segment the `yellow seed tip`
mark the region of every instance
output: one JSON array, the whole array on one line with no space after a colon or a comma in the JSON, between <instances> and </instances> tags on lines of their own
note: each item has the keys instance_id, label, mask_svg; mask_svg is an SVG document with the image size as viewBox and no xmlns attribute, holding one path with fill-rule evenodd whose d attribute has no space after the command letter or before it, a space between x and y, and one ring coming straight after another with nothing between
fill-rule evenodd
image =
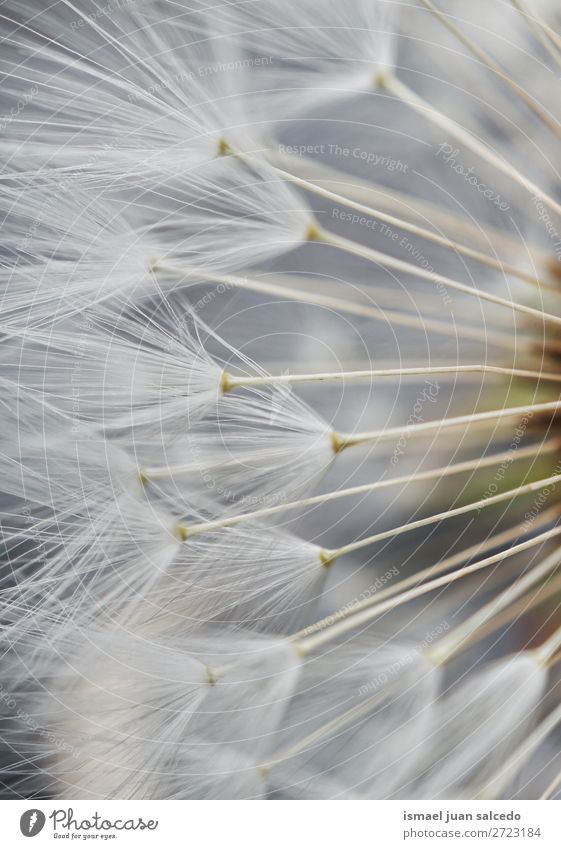
<instances>
[{"instance_id":1,"label":"yellow seed tip","mask_svg":"<svg viewBox=\"0 0 561 849\"><path fill-rule=\"evenodd\" d=\"M227 372L223 371L220 382L220 388L223 394L225 394L232 390L233 384L230 377Z\"/></svg>"},{"instance_id":2,"label":"yellow seed tip","mask_svg":"<svg viewBox=\"0 0 561 849\"><path fill-rule=\"evenodd\" d=\"M306 232L306 241L321 241L322 239L321 230L318 224L312 222L309 226Z\"/></svg>"},{"instance_id":3,"label":"yellow seed tip","mask_svg":"<svg viewBox=\"0 0 561 849\"><path fill-rule=\"evenodd\" d=\"M305 649L298 640L292 640L292 646L297 657L300 659L306 658L307 654Z\"/></svg>"},{"instance_id":4,"label":"yellow seed tip","mask_svg":"<svg viewBox=\"0 0 561 849\"><path fill-rule=\"evenodd\" d=\"M344 439L341 435L334 431L333 431L331 435L331 442L334 454L338 454L345 448L346 444Z\"/></svg>"},{"instance_id":5,"label":"yellow seed tip","mask_svg":"<svg viewBox=\"0 0 561 849\"><path fill-rule=\"evenodd\" d=\"M178 525L176 529L178 537L181 542L185 542L189 536L189 532L187 527L182 525Z\"/></svg>"},{"instance_id":6,"label":"yellow seed tip","mask_svg":"<svg viewBox=\"0 0 561 849\"><path fill-rule=\"evenodd\" d=\"M333 553L325 549L321 549L319 554L319 558L322 565L327 568L331 566L333 561Z\"/></svg>"},{"instance_id":7,"label":"yellow seed tip","mask_svg":"<svg viewBox=\"0 0 561 849\"><path fill-rule=\"evenodd\" d=\"M223 156L232 155L233 151L229 144L227 140L223 138L221 138L218 143L218 155Z\"/></svg>"},{"instance_id":8,"label":"yellow seed tip","mask_svg":"<svg viewBox=\"0 0 561 849\"><path fill-rule=\"evenodd\" d=\"M387 69L379 69L375 74L373 78L373 85L375 90L385 88L389 75Z\"/></svg>"}]
</instances>

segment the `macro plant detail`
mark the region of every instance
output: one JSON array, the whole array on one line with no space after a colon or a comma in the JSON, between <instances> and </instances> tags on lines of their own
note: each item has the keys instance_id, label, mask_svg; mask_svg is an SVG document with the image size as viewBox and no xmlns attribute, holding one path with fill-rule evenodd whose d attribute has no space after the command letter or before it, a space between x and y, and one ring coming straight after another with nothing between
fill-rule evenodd
<instances>
[{"instance_id":1,"label":"macro plant detail","mask_svg":"<svg viewBox=\"0 0 561 849\"><path fill-rule=\"evenodd\" d=\"M105 8L96 0L58 0L37 11L21 0L1 4L0 357L2 567L0 573L0 774L3 798L102 799L546 799L561 793L559 662L561 658L561 369L561 197L559 186L561 15L553 2L426 0L258 0L230 2L142 0Z\"/></svg>"}]
</instances>

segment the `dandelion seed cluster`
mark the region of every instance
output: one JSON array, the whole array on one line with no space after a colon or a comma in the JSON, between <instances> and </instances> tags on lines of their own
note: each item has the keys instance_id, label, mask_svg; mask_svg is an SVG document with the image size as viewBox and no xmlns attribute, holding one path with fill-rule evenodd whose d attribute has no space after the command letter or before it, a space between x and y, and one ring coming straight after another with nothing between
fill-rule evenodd
<instances>
[{"instance_id":1,"label":"dandelion seed cluster","mask_svg":"<svg viewBox=\"0 0 561 849\"><path fill-rule=\"evenodd\" d=\"M559 185L561 22L554 2L492 2L361 0L256 0L250 3L57 1L34 13L24 0L5 0L0 11L1 149L0 356L2 569L0 573L2 787L5 797L141 799L328 799L551 798L561 793L558 681L561 652L561 517Z\"/></svg>"}]
</instances>

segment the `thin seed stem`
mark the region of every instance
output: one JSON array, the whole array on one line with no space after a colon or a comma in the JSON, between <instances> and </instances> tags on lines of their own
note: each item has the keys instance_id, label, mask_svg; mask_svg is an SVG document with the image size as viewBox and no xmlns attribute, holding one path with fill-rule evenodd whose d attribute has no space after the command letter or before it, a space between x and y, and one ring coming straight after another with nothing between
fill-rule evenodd
<instances>
[{"instance_id":1,"label":"thin seed stem","mask_svg":"<svg viewBox=\"0 0 561 849\"><path fill-rule=\"evenodd\" d=\"M233 275L220 275L201 269L180 269L164 263L156 262L151 270L157 273L168 273L183 276L187 274L198 282L196 278L258 293L323 307L334 311L374 320L391 327L401 326L419 330L425 334L430 331L446 337L469 339L508 350L512 350L516 341L511 334L494 332L489 334L476 328L465 326L459 326L455 323L423 318L393 310L386 309L370 305L357 304L348 299L314 293L250 278ZM524 339L524 346L530 347L531 343ZM519 340L517 346L521 347Z\"/></svg>"},{"instance_id":2,"label":"thin seed stem","mask_svg":"<svg viewBox=\"0 0 561 849\"><path fill-rule=\"evenodd\" d=\"M495 563L508 558L561 534L561 527L555 527L531 539L485 559L469 565L451 574L445 575L428 583L390 599L367 610L353 611L346 615L344 619L333 623L332 618L328 617L287 638L300 658L303 658L335 639L359 627L370 624L376 617L399 606L474 573ZM528 576L534 578L529 584L534 583L561 561L561 549L558 549ZM433 647L425 652L437 666L447 662L456 652L437 653ZM231 666L208 669L209 683L214 684ZM270 767L279 762L279 757L267 763ZM352 708L349 716L357 710L362 711L364 707ZM447 637L440 641L439 646L447 641ZM340 722L343 717L338 717L333 722ZM517 581L517 586L521 585L524 579ZM331 726L329 722L321 731ZM524 586L523 593L529 587Z\"/></svg>"},{"instance_id":3,"label":"thin seed stem","mask_svg":"<svg viewBox=\"0 0 561 849\"><path fill-rule=\"evenodd\" d=\"M502 419L517 417L529 412L540 412L561 409L561 402L544 402L546 403L527 407L506 408L472 415L428 422L378 431L353 434L343 434L332 431L329 436L333 449L337 454L348 448L369 443L406 435L412 437L443 428L445 432L468 423L473 428L484 426L486 422L496 420L497 424L506 424ZM233 459L226 461L222 460L208 464L195 463L161 467L147 467L139 470L140 477L147 482L165 478L176 475L189 474L195 471L233 467L239 464L239 460Z\"/></svg>"},{"instance_id":4,"label":"thin seed stem","mask_svg":"<svg viewBox=\"0 0 561 849\"><path fill-rule=\"evenodd\" d=\"M414 369L421 369L420 374L426 374L426 368L433 368L438 370L439 382L454 382L458 372L458 366L450 366L449 362L438 365L436 356L434 365L425 367L416 365L409 365L409 361L405 360L399 370L395 368L395 360L376 359L376 372L395 370L400 383L414 384L418 381L419 374L414 374ZM345 359L342 369L347 372L366 372L371 369L375 362L369 358ZM561 379L560 373L544 372L538 371L522 373L522 370L516 369L516 377L527 377L536 380L554 378L556 383ZM273 376L273 382L276 383L275 375L279 365L278 359L260 361L260 365L266 373ZM332 361L314 360L318 367L318 371L329 373L333 366ZM461 371L462 379L466 381L471 379L477 381L481 371ZM284 351L283 368L290 355L294 353L294 359L300 362L300 356L298 352ZM290 376L293 372L287 371L282 373L288 375L286 382L290 383ZM443 370L450 367L450 373ZM238 375L233 376L234 381L238 379ZM392 376L388 374L380 376Z\"/></svg>"},{"instance_id":5,"label":"thin seed stem","mask_svg":"<svg viewBox=\"0 0 561 849\"><path fill-rule=\"evenodd\" d=\"M444 638L440 640L438 647L434 647L431 651L433 658L439 662L445 662L463 649L470 639L473 633L477 631L499 612L526 593L531 587L555 570L561 561L561 549L557 549L529 572L523 575L497 597L482 607ZM561 528L556 528L552 530L559 532Z\"/></svg>"},{"instance_id":6,"label":"thin seed stem","mask_svg":"<svg viewBox=\"0 0 561 849\"><path fill-rule=\"evenodd\" d=\"M537 10L529 11L523 3L518 0L511 0L512 4L526 20L530 27L537 35L556 63L561 67L561 38L558 33L554 31L539 14Z\"/></svg>"},{"instance_id":7,"label":"thin seed stem","mask_svg":"<svg viewBox=\"0 0 561 849\"><path fill-rule=\"evenodd\" d=\"M139 469L139 475L143 483L164 479L169 477L218 470L223 470L240 466L241 459L232 459L226 460L220 459L215 461L187 463L160 467L146 467ZM473 431L480 430L486 426L486 421L474 421L471 427L470 437L474 437ZM325 435L332 447L338 446L338 435L328 431ZM452 430L443 432L439 437L439 444L443 444L445 440L453 436ZM495 426L495 430L499 427L504 427L508 425L508 417L502 420L498 420ZM337 447L337 454L341 451L342 447ZM481 435L479 441L483 439Z\"/></svg>"},{"instance_id":8,"label":"thin seed stem","mask_svg":"<svg viewBox=\"0 0 561 849\"><path fill-rule=\"evenodd\" d=\"M328 372L300 374L284 373L280 375L264 375L252 377L233 376L225 372L221 382L222 392L228 392L234 389L256 387L270 385L307 383L342 380L348 381L386 377L395 377L436 374L455 374L484 373L504 375L515 377L561 382L561 373L551 373L480 364L473 365L417 367L378 369L368 369L352 371Z\"/></svg>"},{"instance_id":9,"label":"thin seed stem","mask_svg":"<svg viewBox=\"0 0 561 849\"><path fill-rule=\"evenodd\" d=\"M401 218L387 213L354 200L280 168L276 167L277 173L289 182L316 195L346 206L366 215L420 237L423 239L447 248L503 273L517 278L529 284L550 290L559 296L559 289L518 268L480 251Z\"/></svg>"},{"instance_id":10,"label":"thin seed stem","mask_svg":"<svg viewBox=\"0 0 561 849\"><path fill-rule=\"evenodd\" d=\"M386 599L398 596L411 587L419 587L425 579L433 578L471 560L474 556L483 554L499 547L510 543L520 535L520 526L518 522L515 526L486 538L484 542L466 548L424 569L410 575L395 584L387 586L383 589L376 592L371 598L367 598L349 608L343 608L311 626L308 626L299 633L307 636L326 627L346 618L350 615L376 606ZM555 507L546 511L535 520L534 527L539 528L549 524L553 518L559 517L559 508Z\"/></svg>"},{"instance_id":11,"label":"thin seed stem","mask_svg":"<svg viewBox=\"0 0 561 849\"><path fill-rule=\"evenodd\" d=\"M397 308L398 303L403 303L402 309L409 309L428 317L442 314L441 294L435 290L417 291L413 294L395 286L395 282L384 283L377 281L375 291L369 283L348 283L328 276L314 277L307 275L290 275L282 273L278 275L267 274L267 279L287 287L288 291L294 288L313 293L338 296L343 289L345 297L358 304L374 304L378 307ZM501 328L512 328L512 323L508 314L502 307L496 307L490 317L493 327L493 332Z\"/></svg>"},{"instance_id":12,"label":"thin seed stem","mask_svg":"<svg viewBox=\"0 0 561 849\"><path fill-rule=\"evenodd\" d=\"M421 222L442 230L453 231L457 238L470 239L486 249L490 244L500 246L500 250L510 255L520 252L520 241L507 233L486 223L484 229L479 227L471 220L459 217L454 211L432 202L426 201L402 191L368 182L313 159L274 151L274 164L280 163L281 168L321 186L334 186L346 197L361 204L370 205L374 202L378 207L400 213L404 212ZM531 252L541 266L546 267L551 256L533 244Z\"/></svg>"},{"instance_id":13,"label":"thin seed stem","mask_svg":"<svg viewBox=\"0 0 561 849\"><path fill-rule=\"evenodd\" d=\"M476 798L481 799L497 798L502 791L505 785L513 779L521 767L538 748L561 721L561 703L536 727L529 733L523 741L506 760L486 783Z\"/></svg>"},{"instance_id":14,"label":"thin seed stem","mask_svg":"<svg viewBox=\"0 0 561 849\"><path fill-rule=\"evenodd\" d=\"M559 649L561 649L561 627L559 627L539 648L535 650L544 665L548 665Z\"/></svg>"},{"instance_id":15,"label":"thin seed stem","mask_svg":"<svg viewBox=\"0 0 561 849\"><path fill-rule=\"evenodd\" d=\"M557 665L561 660L561 650L550 659L548 664L547 664L550 669ZM558 582L558 586L561 585L561 582Z\"/></svg>"},{"instance_id":16,"label":"thin seed stem","mask_svg":"<svg viewBox=\"0 0 561 849\"><path fill-rule=\"evenodd\" d=\"M259 765L259 771L266 775L275 767L305 750L324 738L331 736L352 722L369 713L384 699L386 693L382 691L372 696L325 723L304 737L274 755L266 762Z\"/></svg>"},{"instance_id":17,"label":"thin seed stem","mask_svg":"<svg viewBox=\"0 0 561 849\"><path fill-rule=\"evenodd\" d=\"M468 648L495 632L535 607L540 605L552 596L558 593L561 588L561 574L554 579L550 580L536 591L514 602L476 631L461 645L463 649ZM554 664L556 658L551 658L550 665Z\"/></svg>"},{"instance_id":18,"label":"thin seed stem","mask_svg":"<svg viewBox=\"0 0 561 849\"><path fill-rule=\"evenodd\" d=\"M300 655L305 656L336 638L343 636L356 628L368 625L380 615L442 587L450 585L456 581L473 574L491 565L555 537L561 534L561 527L556 527L511 548L433 580L364 610L352 612L343 619L331 624L329 617L321 621L329 623L326 627L322 627L322 623L314 623L311 627L312 632L308 637L308 628L302 631L292 637ZM452 652L442 652L437 655L435 647L430 650L430 657L439 665L445 662L452 656ZM561 552L555 552L555 565L561 560ZM441 638L439 646L447 639L448 634L446 638ZM549 570L554 567L550 565Z\"/></svg>"},{"instance_id":19,"label":"thin seed stem","mask_svg":"<svg viewBox=\"0 0 561 849\"><path fill-rule=\"evenodd\" d=\"M437 126L449 133L458 141L482 159L508 176L527 190L530 194L539 198L553 211L561 216L561 205L551 197L543 190L522 174L511 164L498 155L490 148L452 119L437 110L394 76L390 75L384 78L383 85L387 91L424 116Z\"/></svg>"},{"instance_id":20,"label":"thin seed stem","mask_svg":"<svg viewBox=\"0 0 561 849\"><path fill-rule=\"evenodd\" d=\"M531 95L506 73L493 58L455 25L449 16L445 14L430 0L421 0L424 6L430 10L453 35L485 66L499 77L551 131L559 138L561 138L561 126L555 119L552 114L544 109Z\"/></svg>"},{"instance_id":21,"label":"thin seed stem","mask_svg":"<svg viewBox=\"0 0 561 849\"><path fill-rule=\"evenodd\" d=\"M561 482L561 474L526 484L496 495L492 496L418 520L406 524L359 540L337 549L323 549L323 555L326 565L343 556L369 546L374 543L392 537L396 536L470 512L486 508L502 502L538 491L548 486L553 486Z\"/></svg>"},{"instance_id":22,"label":"thin seed stem","mask_svg":"<svg viewBox=\"0 0 561 849\"><path fill-rule=\"evenodd\" d=\"M268 761L260 766L260 770L265 773L270 772L275 766L288 760L322 739L331 736L351 722L359 719L372 711L381 700L387 696L387 690L379 693L356 705L324 724L300 740L277 753ZM323 627L328 627L328 623L331 624L331 617L323 621ZM496 630L498 624L493 621L491 631ZM507 612L511 618L513 613L510 607ZM306 632L301 632L302 637L310 632L306 628ZM558 777L561 784L561 772Z\"/></svg>"},{"instance_id":23,"label":"thin seed stem","mask_svg":"<svg viewBox=\"0 0 561 849\"><path fill-rule=\"evenodd\" d=\"M338 237L315 224L310 227L308 238L312 240L325 241L350 253L386 266L400 269L421 277L428 277L435 282L440 282L467 293L478 293L482 299L488 299L492 302L541 316L539 311L493 296L460 283L388 256L380 252L366 249L350 240ZM374 217L380 214L378 210L368 207L336 194L296 175L274 166L277 173L282 177L307 190L352 207ZM393 218L393 223L432 241L439 238L434 232L410 224L402 219ZM231 155L251 161L251 155L234 149L225 140L219 144L220 155ZM495 262L494 258L488 256L467 247L458 245L471 256L482 262ZM417 96L394 78L383 75L379 82L387 88L390 83L409 92L412 97ZM490 155L496 156L466 131L456 125L462 133ZM536 195L541 191L510 166L511 171L518 175L520 180L524 180L526 187L532 186ZM530 275L527 281L540 286L540 281ZM442 236L441 244L451 247L450 241ZM561 318L552 315L550 320L561 324ZM544 195L553 204L557 204L548 195ZM512 273L519 275L518 270L514 268ZM561 214L561 205L556 206ZM418 97L417 102L425 103ZM503 169L507 165L503 161ZM498 162L502 162L497 156Z\"/></svg>"},{"instance_id":24,"label":"thin seed stem","mask_svg":"<svg viewBox=\"0 0 561 849\"><path fill-rule=\"evenodd\" d=\"M540 800L546 800L552 798L561 785L561 769L547 787L543 794L540 796Z\"/></svg>"},{"instance_id":25,"label":"thin seed stem","mask_svg":"<svg viewBox=\"0 0 561 849\"><path fill-rule=\"evenodd\" d=\"M351 255L356 256L381 266L397 270L424 279L429 280L433 283L449 288L529 316L540 321L561 325L561 317L491 294L472 286L460 282L453 279L357 243L353 241L337 235L318 226L311 229L309 236L310 240L318 241L340 249Z\"/></svg>"},{"instance_id":26,"label":"thin seed stem","mask_svg":"<svg viewBox=\"0 0 561 849\"><path fill-rule=\"evenodd\" d=\"M521 407L506 408L439 420L424 422L406 427L396 427L368 432L360 432L355 434L335 433L333 438L337 451L341 451L347 448L360 444L392 439L401 435L414 436L443 428L453 428L478 422L490 421L508 416L520 416L530 413L552 411L561 409L561 401L543 403Z\"/></svg>"},{"instance_id":27,"label":"thin seed stem","mask_svg":"<svg viewBox=\"0 0 561 849\"><path fill-rule=\"evenodd\" d=\"M529 456L534 457L541 453L558 450L561 446L561 442L556 438L544 443L531 445L518 450L514 458L511 452L503 452L474 460L465 461L413 474L378 481L371 483L344 488L291 502L286 502L269 507L220 519L185 527L183 532L186 539L195 535L223 528L231 527L241 523L259 520L281 513L323 504L343 498L365 494L397 485L413 483L450 476L459 473L476 471L510 459L523 459ZM143 470L143 476L149 480L151 475Z\"/></svg>"}]
</instances>

